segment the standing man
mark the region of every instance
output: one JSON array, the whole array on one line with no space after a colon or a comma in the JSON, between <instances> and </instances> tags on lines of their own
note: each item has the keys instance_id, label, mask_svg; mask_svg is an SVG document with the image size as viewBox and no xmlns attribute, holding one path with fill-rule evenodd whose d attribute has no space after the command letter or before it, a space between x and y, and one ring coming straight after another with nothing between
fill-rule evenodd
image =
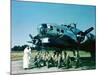
<instances>
[{"instance_id":1,"label":"standing man","mask_svg":"<svg viewBox=\"0 0 100 75\"><path fill-rule=\"evenodd\" d=\"M31 54L31 49L28 45L24 50L23 61L23 67L24 69L28 69L30 64Z\"/></svg>"}]
</instances>

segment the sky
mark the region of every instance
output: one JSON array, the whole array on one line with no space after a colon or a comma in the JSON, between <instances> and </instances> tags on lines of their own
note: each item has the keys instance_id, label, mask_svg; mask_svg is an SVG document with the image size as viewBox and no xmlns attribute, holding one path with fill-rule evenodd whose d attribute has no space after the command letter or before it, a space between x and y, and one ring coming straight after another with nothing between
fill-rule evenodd
<instances>
[{"instance_id":1,"label":"sky","mask_svg":"<svg viewBox=\"0 0 100 75\"><path fill-rule=\"evenodd\" d=\"M90 27L94 27L95 29L96 23L96 8L95 6L83 5L66 4L49 3L34 2L30 2L18 1L13 0L12 2L11 11L11 20L12 28L11 26L12 31L11 29L12 39L12 48L15 45L22 45L27 44L27 41L31 40L29 36L29 34L32 34L34 36L38 34L37 28L39 24L44 23L52 23L60 25L61 24L69 24L74 22L77 23L77 28L79 28L79 29L84 31ZM93 30L92 33L95 34L95 30Z\"/></svg>"}]
</instances>

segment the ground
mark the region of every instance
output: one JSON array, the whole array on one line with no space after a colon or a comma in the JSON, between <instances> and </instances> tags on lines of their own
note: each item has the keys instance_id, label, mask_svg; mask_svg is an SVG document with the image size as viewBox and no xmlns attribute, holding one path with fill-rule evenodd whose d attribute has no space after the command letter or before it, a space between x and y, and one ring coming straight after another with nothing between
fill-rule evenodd
<instances>
[{"instance_id":1,"label":"ground","mask_svg":"<svg viewBox=\"0 0 100 75\"><path fill-rule=\"evenodd\" d=\"M12 60L11 65L11 74L20 74L27 73L25 74L29 73L33 73L46 72L51 72L64 71L80 70L86 70L95 69L95 61L91 60L91 58L89 57L91 57L89 52L80 51L80 55L81 59L82 62L80 67L79 68L75 68L74 66L68 69L53 67L49 68L45 67L47 66L39 68L34 68L26 70L25 71L22 67L22 65L23 61L22 63L23 52L11 52L11 62ZM73 55L71 51L68 51L71 57L73 57ZM37 51L32 51L32 52L33 58L34 56L36 52Z\"/></svg>"}]
</instances>

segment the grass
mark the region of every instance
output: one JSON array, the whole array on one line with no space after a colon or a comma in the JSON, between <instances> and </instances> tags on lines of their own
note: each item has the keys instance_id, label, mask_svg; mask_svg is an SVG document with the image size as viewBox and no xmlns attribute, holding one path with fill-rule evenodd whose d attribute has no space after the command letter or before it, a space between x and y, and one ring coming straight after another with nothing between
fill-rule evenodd
<instances>
[{"instance_id":1,"label":"grass","mask_svg":"<svg viewBox=\"0 0 100 75\"><path fill-rule=\"evenodd\" d=\"M13 61L22 60L23 56L23 51L12 51L11 54L11 61ZM90 57L90 53L88 52L83 51L79 51L80 55L80 57ZM34 57L36 55L37 51L32 51L32 56ZM72 51L67 51L72 58L73 56L73 55ZM50 51L50 54L52 54L52 51ZM44 53L44 52L43 51L43 53Z\"/></svg>"},{"instance_id":2,"label":"grass","mask_svg":"<svg viewBox=\"0 0 100 75\"><path fill-rule=\"evenodd\" d=\"M22 60L23 56L23 52L21 51L17 52L19 51L13 51L15 52L11 52L11 60L15 61L16 60Z\"/></svg>"}]
</instances>

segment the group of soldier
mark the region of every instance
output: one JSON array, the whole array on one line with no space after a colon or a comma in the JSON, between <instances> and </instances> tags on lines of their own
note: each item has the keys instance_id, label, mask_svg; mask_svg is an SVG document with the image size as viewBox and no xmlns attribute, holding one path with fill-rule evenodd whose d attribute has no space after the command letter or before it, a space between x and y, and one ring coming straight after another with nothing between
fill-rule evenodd
<instances>
[{"instance_id":1,"label":"group of soldier","mask_svg":"<svg viewBox=\"0 0 100 75\"><path fill-rule=\"evenodd\" d=\"M73 65L72 64L74 63L75 65L74 66L77 67L77 63L78 63L76 59L74 57L74 60L71 59L71 58L67 52L65 51L59 52L61 53L54 51L55 52L45 51L38 51L34 57L32 61L33 67L37 67L35 68L39 67L38 68L46 66L49 68L52 67L65 68L67 69L68 68L72 67ZM75 62L71 62L73 61Z\"/></svg>"},{"instance_id":2,"label":"group of soldier","mask_svg":"<svg viewBox=\"0 0 100 75\"><path fill-rule=\"evenodd\" d=\"M32 56L31 49L30 47L26 47L24 50L23 61L23 67L24 69L33 68L38 68L46 66L49 68L51 67L66 68L66 69L72 67L73 67L73 64L74 62L74 66L77 67L78 67L79 63L77 56L75 56L72 60L72 56L71 58L69 54L67 53L69 52L63 51L59 52L55 51L34 51L36 52L33 51L34 56L33 54Z\"/></svg>"}]
</instances>

